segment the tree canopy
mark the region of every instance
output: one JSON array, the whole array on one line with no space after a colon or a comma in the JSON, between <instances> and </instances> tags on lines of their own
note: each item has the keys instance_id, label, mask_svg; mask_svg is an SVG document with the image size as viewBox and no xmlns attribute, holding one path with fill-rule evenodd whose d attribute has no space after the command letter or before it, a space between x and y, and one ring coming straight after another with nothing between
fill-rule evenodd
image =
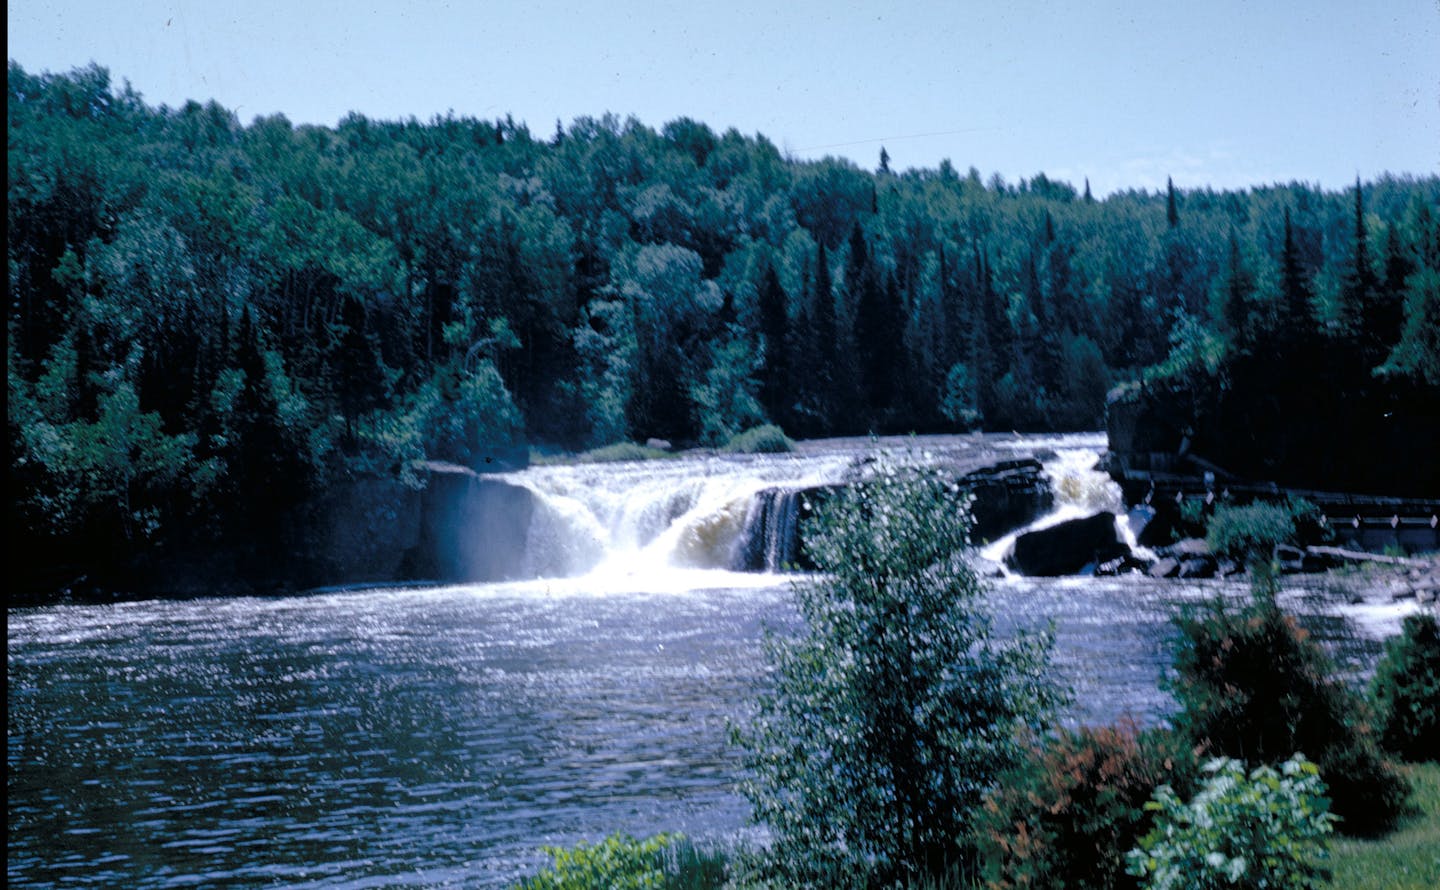
<instances>
[{"instance_id":1,"label":"tree canopy","mask_svg":"<svg viewBox=\"0 0 1440 890\"><path fill-rule=\"evenodd\" d=\"M1108 388L1165 359L1175 332L1207 331L1237 356L1325 357L1344 381L1405 380L1425 397L1439 389L1440 178L1384 176L1341 193L1297 183L1227 193L1172 184L1162 193L1127 191L1101 199L1041 174L1012 184L953 169L896 171L888 154L874 173L841 159L793 160L768 140L682 118L657 129L612 115L580 118L543 139L510 118L378 121L353 113L333 127L297 126L277 114L245 124L216 102L153 107L98 65L61 74L31 73L12 61L8 69L7 354L13 525L57 541L81 523L157 542L180 528L224 534L229 499L258 479L281 480L257 511L281 510L335 479L401 473L421 456L474 462L524 441L578 447L656 436L691 444L771 421L796 434L1099 427ZM107 495L125 479L125 507Z\"/></svg>"}]
</instances>

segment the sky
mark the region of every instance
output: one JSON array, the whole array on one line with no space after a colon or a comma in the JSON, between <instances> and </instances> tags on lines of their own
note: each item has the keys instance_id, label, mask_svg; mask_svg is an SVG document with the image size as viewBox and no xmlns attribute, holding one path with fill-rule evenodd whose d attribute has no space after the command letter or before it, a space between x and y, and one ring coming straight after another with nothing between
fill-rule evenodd
<instances>
[{"instance_id":1,"label":"sky","mask_svg":"<svg viewBox=\"0 0 1440 890\"><path fill-rule=\"evenodd\" d=\"M215 99L244 122L279 112L296 124L333 125L352 110L377 119L510 116L544 139L578 117L615 113L657 128L681 116L767 138L797 160L837 155L874 169L883 145L894 169L935 168L943 160L1012 182L1041 172L1103 195L1122 189L1160 190L1170 176L1180 188L1238 188L1299 180L1335 189L1383 174L1440 175L1440 0L1198 0L862 2L796 0L531 2L403 0L7 0L8 56L28 71L62 73L94 61L156 106Z\"/></svg>"}]
</instances>

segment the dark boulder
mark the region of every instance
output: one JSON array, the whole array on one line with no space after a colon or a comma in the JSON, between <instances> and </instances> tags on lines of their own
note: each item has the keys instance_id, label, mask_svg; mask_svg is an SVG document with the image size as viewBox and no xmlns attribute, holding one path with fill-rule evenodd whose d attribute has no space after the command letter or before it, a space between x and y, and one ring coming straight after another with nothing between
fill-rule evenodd
<instances>
[{"instance_id":1,"label":"dark boulder","mask_svg":"<svg viewBox=\"0 0 1440 890\"><path fill-rule=\"evenodd\" d=\"M1077 573L1087 566L1101 564L1126 554L1129 549L1119 540L1115 525L1115 514L1105 511L1088 517L1066 521L1053 526L1024 533L1017 537L1006 562L1012 569L1024 575L1039 576L1053 576Z\"/></svg>"}]
</instances>

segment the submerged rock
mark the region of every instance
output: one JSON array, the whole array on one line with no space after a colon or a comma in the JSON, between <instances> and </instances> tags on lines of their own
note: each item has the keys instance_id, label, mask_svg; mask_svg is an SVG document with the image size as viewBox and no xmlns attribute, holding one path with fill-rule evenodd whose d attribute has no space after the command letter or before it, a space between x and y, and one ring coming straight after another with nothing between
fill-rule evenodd
<instances>
[{"instance_id":1,"label":"submerged rock","mask_svg":"<svg viewBox=\"0 0 1440 890\"><path fill-rule=\"evenodd\" d=\"M1165 557L1158 560L1150 566L1147 573L1151 578L1173 578L1179 575L1181 565L1179 560L1172 557Z\"/></svg>"}]
</instances>

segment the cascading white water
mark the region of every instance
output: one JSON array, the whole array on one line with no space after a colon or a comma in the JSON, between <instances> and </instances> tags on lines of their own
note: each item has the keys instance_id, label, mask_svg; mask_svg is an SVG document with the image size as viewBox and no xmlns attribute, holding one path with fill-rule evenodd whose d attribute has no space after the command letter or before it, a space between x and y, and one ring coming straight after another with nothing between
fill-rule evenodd
<instances>
[{"instance_id":1,"label":"cascading white water","mask_svg":"<svg viewBox=\"0 0 1440 890\"><path fill-rule=\"evenodd\" d=\"M585 574L635 574L679 569L778 569L787 555L782 524L760 514L778 497L840 480L852 462L845 454L822 458L789 456L714 457L701 461L693 460L535 467L507 475L505 480L529 489L537 498L528 533L525 571L531 577L568 577Z\"/></svg>"},{"instance_id":2,"label":"cascading white water","mask_svg":"<svg viewBox=\"0 0 1440 890\"><path fill-rule=\"evenodd\" d=\"M1116 533L1133 551L1145 553L1137 544L1134 533L1129 522L1121 488L1108 474L1099 468L1099 452L1091 448L1063 448L1055 451L1054 456L1041 462L1050 481L1054 500L1053 511L1026 526L1002 537L982 549L981 555L990 561L1003 562L1018 535L1107 511L1116 515Z\"/></svg>"},{"instance_id":3,"label":"cascading white water","mask_svg":"<svg viewBox=\"0 0 1440 890\"><path fill-rule=\"evenodd\" d=\"M1053 523L1107 509L1122 515L1120 489L1096 466L1104 435L1084 434L1041 439L1001 436L980 436L837 440L805 445L803 452L780 455L687 455L676 459L621 463L536 466L502 476L506 482L526 488L534 495L534 508L526 535L526 551L520 577L547 579L587 576L603 587L610 580L702 570L777 572L794 563L801 491L832 485L865 472L866 458L884 450L914 461L970 470L1011 456L1051 455L1044 463L1055 489L1056 512L1041 522ZM986 556L1010 543L1008 536L985 550Z\"/></svg>"}]
</instances>

